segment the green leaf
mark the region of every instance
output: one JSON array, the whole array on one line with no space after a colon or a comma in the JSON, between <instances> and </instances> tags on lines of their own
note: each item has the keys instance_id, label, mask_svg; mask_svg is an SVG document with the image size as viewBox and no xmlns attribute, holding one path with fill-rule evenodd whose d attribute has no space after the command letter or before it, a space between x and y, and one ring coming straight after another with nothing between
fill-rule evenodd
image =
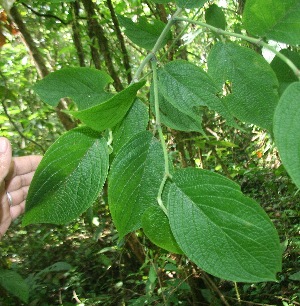
<instances>
[{"instance_id":1,"label":"green leaf","mask_svg":"<svg viewBox=\"0 0 300 306\"><path fill-rule=\"evenodd\" d=\"M25 303L28 303L29 295L29 288L27 284L23 278L17 272L9 270L6 270L0 269L0 286L1 286L6 289L9 293L15 296Z\"/></svg>"},{"instance_id":2,"label":"green leaf","mask_svg":"<svg viewBox=\"0 0 300 306\"><path fill-rule=\"evenodd\" d=\"M168 218L159 206L155 206L148 208L142 217L142 227L146 236L150 239L151 242L164 249L170 252L178 254L182 254L183 253L177 243L171 231Z\"/></svg>"},{"instance_id":3,"label":"green leaf","mask_svg":"<svg viewBox=\"0 0 300 306\"><path fill-rule=\"evenodd\" d=\"M168 198L168 212L171 229L178 244L184 253L202 269L213 275L228 280L245 282L276 281L276 273L281 270L281 249L277 232L264 210L253 200L244 196L241 192L238 185L226 178L212 172L193 168L188 168L177 171L173 176L173 183L170 188Z\"/></svg>"},{"instance_id":4,"label":"green leaf","mask_svg":"<svg viewBox=\"0 0 300 306\"><path fill-rule=\"evenodd\" d=\"M40 271L36 274L36 277L38 277L51 273L55 272L68 271L72 269L72 267L69 263L65 262L57 262L47 267Z\"/></svg>"},{"instance_id":5,"label":"green leaf","mask_svg":"<svg viewBox=\"0 0 300 306\"><path fill-rule=\"evenodd\" d=\"M192 114L194 115L184 113L181 109L175 107L159 92L159 104L160 118L162 123L168 127L172 129L189 132L190 131L194 131L204 133L202 127L202 114L200 109L192 109ZM153 92L153 85L152 83L150 94L150 102L152 111L155 113L154 101Z\"/></svg>"},{"instance_id":6,"label":"green leaf","mask_svg":"<svg viewBox=\"0 0 300 306\"><path fill-rule=\"evenodd\" d=\"M289 279L292 280L296 281L300 281L300 271L298 272L297 272L289 276Z\"/></svg>"},{"instance_id":7,"label":"green leaf","mask_svg":"<svg viewBox=\"0 0 300 306\"><path fill-rule=\"evenodd\" d=\"M211 4L205 12L205 17L206 23L218 28L225 30L226 26L226 22L225 15L223 11L220 7L215 4Z\"/></svg>"},{"instance_id":8,"label":"green leaf","mask_svg":"<svg viewBox=\"0 0 300 306\"><path fill-rule=\"evenodd\" d=\"M141 227L141 218L146 209L157 204L156 200L158 192L164 173L164 159L161 145L155 137L148 131L139 133L135 136L124 146L121 149L115 158L112 164L109 176L108 200L112 218L121 238L128 233Z\"/></svg>"},{"instance_id":9,"label":"green leaf","mask_svg":"<svg viewBox=\"0 0 300 306\"><path fill-rule=\"evenodd\" d=\"M104 87L109 83L113 81L111 77L106 73L102 71L90 68L80 67L82 68L66 68L53 72L37 83L35 84L34 89L43 101L54 107L58 104L61 98L69 97L75 102L79 110L83 110L91 107L109 99L113 94L104 91Z\"/></svg>"},{"instance_id":10,"label":"green leaf","mask_svg":"<svg viewBox=\"0 0 300 306\"><path fill-rule=\"evenodd\" d=\"M277 56L275 56L270 65L274 71L278 79L280 85L279 90L280 94L282 94L287 87L292 83L298 81L298 79L294 72L292 70L282 59ZM284 49L279 52L284 55L290 60L298 67L300 67L300 56L298 52L292 51L288 49Z\"/></svg>"},{"instance_id":11,"label":"green leaf","mask_svg":"<svg viewBox=\"0 0 300 306\"><path fill-rule=\"evenodd\" d=\"M217 96L220 90L216 85L209 75L200 68L193 64L182 60L169 62L162 68L158 70L159 84L159 90L166 100L181 112L195 119L195 113L199 112L201 106L205 106L217 112L225 118L230 125L236 125L231 114L227 108Z\"/></svg>"},{"instance_id":12,"label":"green leaf","mask_svg":"<svg viewBox=\"0 0 300 306\"><path fill-rule=\"evenodd\" d=\"M0 86L0 98L4 100L8 100L15 101L17 98L18 97L14 94L15 93L6 87L8 86Z\"/></svg>"},{"instance_id":13,"label":"green leaf","mask_svg":"<svg viewBox=\"0 0 300 306\"><path fill-rule=\"evenodd\" d=\"M38 223L44 223L63 224L71 221L76 218L89 207L93 204L100 191L103 186L107 176L109 160L106 141L96 132L86 127L74 129L68 132L63 135L49 148L36 171L29 190L26 203L26 211L23 220L23 225Z\"/></svg>"},{"instance_id":14,"label":"green leaf","mask_svg":"<svg viewBox=\"0 0 300 306\"><path fill-rule=\"evenodd\" d=\"M126 143L135 135L143 131L145 131L148 124L149 118L148 110L144 103L137 99L134 103L129 111L126 115L124 119L116 127L113 132L113 148L115 155L120 150L122 146Z\"/></svg>"},{"instance_id":15,"label":"green leaf","mask_svg":"<svg viewBox=\"0 0 300 306\"><path fill-rule=\"evenodd\" d=\"M233 43L216 43L212 49L208 58L208 72L218 85L220 90L226 83L231 82L231 92L224 97L224 102L230 110L239 120L255 124L272 132L273 116L278 100L278 81L275 74L268 63L264 59L264 58L251 49L239 46Z\"/></svg>"},{"instance_id":16,"label":"green leaf","mask_svg":"<svg viewBox=\"0 0 300 306\"><path fill-rule=\"evenodd\" d=\"M217 146L223 148L234 148L239 147L239 146L233 143L228 141L216 140L212 140L210 141L206 141L207 144L213 146Z\"/></svg>"},{"instance_id":17,"label":"green leaf","mask_svg":"<svg viewBox=\"0 0 300 306\"><path fill-rule=\"evenodd\" d=\"M125 33L132 42L141 47L145 49L150 50L153 48L159 37L166 25L162 21L155 19L149 22L147 18L143 16L139 17L138 21L139 22L135 23L129 18L119 15L118 18L121 25L125 27ZM162 42L162 48L172 37L170 31L166 36Z\"/></svg>"},{"instance_id":18,"label":"green leaf","mask_svg":"<svg viewBox=\"0 0 300 306\"><path fill-rule=\"evenodd\" d=\"M173 0L151 0L152 2L160 4L166 4L172 1Z\"/></svg>"},{"instance_id":19,"label":"green leaf","mask_svg":"<svg viewBox=\"0 0 300 306\"><path fill-rule=\"evenodd\" d=\"M79 119L88 126L93 129L97 131L102 131L108 128L112 128L123 119L126 114L131 106L136 96L137 91L146 83L144 82L139 82L131 85L108 100L100 104L90 108L80 111L69 111L75 118Z\"/></svg>"},{"instance_id":20,"label":"green leaf","mask_svg":"<svg viewBox=\"0 0 300 306\"><path fill-rule=\"evenodd\" d=\"M181 8L185 8L189 9L198 8L202 7L208 0L176 0L176 5Z\"/></svg>"},{"instance_id":21,"label":"green leaf","mask_svg":"<svg viewBox=\"0 0 300 306\"><path fill-rule=\"evenodd\" d=\"M252 34L272 40L283 42L288 44L295 45L300 44L300 4L299 0L283 0L285 1L273 0L264 1L258 0L247 0L245 6L243 16L243 23L247 31Z\"/></svg>"},{"instance_id":22,"label":"green leaf","mask_svg":"<svg viewBox=\"0 0 300 306\"><path fill-rule=\"evenodd\" d=\"M274 116L274 133L275 143L278 148L279 154L285 168L298 188L300 188L300 118L300 82L295 82L287 88L281 97Z\"/></svg>"}]
</instances>

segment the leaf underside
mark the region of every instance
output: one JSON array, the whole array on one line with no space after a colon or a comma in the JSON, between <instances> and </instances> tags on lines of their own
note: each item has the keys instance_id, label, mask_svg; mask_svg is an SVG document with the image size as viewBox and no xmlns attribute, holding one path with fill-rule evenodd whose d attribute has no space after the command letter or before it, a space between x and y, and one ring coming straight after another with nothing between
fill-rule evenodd
<instances>
[{"instance_id":1,"label":"leaf underside","mask_svg":"<svg viewBox=\"0 0 300 306\"><path fill-rule=\"evenodd\" d=\"M201 109L205 106L212 110L217 112L224 117L229 125L236 126L234 119L228 108L218 96L220 90L208 74L201 68L189 62L181 60L177 60L168 63L162 68L158 70L158 76L159 80L158 85L160 95L163 97L162 102L161 112L172 111L163 116L170 121L171 121L174 126L178 125L180 121L176 120L182 114L189 119L188 127L192 129L195 124L198 126L201 125L201 119L200 115ZM199 128L195 131L199 131Z\"/></svg>"},{"instance_id":2,"label":"leaf underside","mask_svg":"<svg viewBox=\"0 0 300 306\"><path fill-rule=\"evenodd\" d=\"M178 7L190 9L203 7L202 6L209 0L176 0L176 4Z\"/></svg>"},{"instance_id":3,"label":"leaf underside","mask_svg":"<svg viewBox=\"0 0 300 306\"><path fill-rule=\"evenodd\" d=\"M243 22L246 29L249 33L272 40L278 41L292 45L296 45L300 44L300 2L297 0L286 0L282 1L274 0L263 1L259 0L247 0L245 6L243 16Z\"/></svg>"},{"instance_id":4,"label":"leaf underside","mask_svg":"<svg viewBox=\"0 0 300 306\"><path fill-rule=\"evenodd\" d=\"M230 110L233 115L240 120L245 122L254 124L271 131L273 127L273 115L278 102L278 89L279 85L275 74L268 63L258 54L254 50L231 43L220 43L214 45L208 57L208 72L215 80L221 90L224 85L229 82L230 91L223 99L225 104Z\"/></svg>"}]
</instances>

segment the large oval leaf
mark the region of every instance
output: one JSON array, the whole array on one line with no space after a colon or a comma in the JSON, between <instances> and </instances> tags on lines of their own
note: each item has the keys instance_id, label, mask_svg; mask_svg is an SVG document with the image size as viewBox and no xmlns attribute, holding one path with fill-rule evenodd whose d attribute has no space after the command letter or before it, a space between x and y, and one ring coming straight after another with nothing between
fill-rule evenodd
<instances>
[{"instance_id":1,"label":"large oval leaf","mask_svg":"<svg viewBox=\"0 0 300 306\"><path fill-rule=\"evenodd\" d=\"M276 55L270 64L278 79L280 85L279 90L279 91L281 95L284 91L290 84L298 81L298 78L292 70L287 64L287 63L277 56ZM288 49L283 49L279 51L281 53L294 63L297 67L300 67L300 55L298 52L292 51Z\"/></svg>"},{"instance_id":2,"label":"large oval leaf","mask_svg":"<svg viewBox=\"0 0 300 306\"><path fill-rule=\"evenodd\" d=\"M12 270L6 270L0 269L0 285L4 288L10 293L19 298L22 302L27 303L28 303L29 295L29 287L25 280L16 272Z\"/></svg>"},{"instance_id":3,"label":"large oval leaf","mask_svg":"<svg viewBox=\"0 0 300 306\"><path fill-rule=\"evenodd\" d=\"M205 2L209 1L207 0L176 0L177 7L190 9L195 8L199 8L203 6Z\"/></svg>"},{"instance_id":4,"label":"large oval leaf","mask_svg":"<svg viewBox=\"0 0 300 306\"><path fill-rule=\"evenodd\" d=\"M190 131L194 131L199 132L204 134L202 127L202 114L200 109L192 109L188 115L180 109L173 106L159 91L158 94L159 101L159 105L160 119L163 124L172 129L189 132ZM155 113L154 97L153 86L152 82L150 93L150 103L153 113Z\"/></svg>"},{"instance_id":5,"label":"large oval leaf","mask_svg":"<svg viewBox=\"0 0 300 306\"><path fill-rule=\"evenodd\" d=\"M299 0L286 0L282 1L278 0L270 0L266 1L256 0L247 0L245 6L243 16L243 22L247 30L253 35L255 35L269 39L283 42L289 44L295 45L300 44L300 26L299 22L300 18L300 4Z\"/></svg>"},{"instance_id":6,"label":"large oval leaf","mask_svg":"<svg viewBox=\"0 0 300 306\"><path fill-rule=\"evenodd\" d=\"M109 176L109 184L108 193L109 205L112 217L116 227L119 232L120 238L128 233L141 227L141 218L146 209L154 205L158 205L156 200L159 188L164 174L164 158L161 144L156 140L150 132L146 131L136 135L124 146L121 149L115 158L112 164Z\"/></svg>"},{"instance_id":7,"label":"large oval leaf","mask_svg":"<svg viewBox=\"0 0 300 306\"><path fill-rule=\"evenodd\" d=\"M236 125L230 112L223 102L217 97L220 90L208 74L201 68L187 61L179 60L167 63L163 68L158 70L159 84L158 82L160 92L168 102L172 104L178 111L190 116L193 119L199 111L200 106L206 106L212 110L217 112L225 118L230 125Z\"/></svg>"},{"instance_id":8,"label":"large oval leaf","mask_svg":"<svg viewBox=\"0 0 300 306\"><path fill-rule=\"evenodd\" d=\"M104 88L107 84L113 81L111 77L106 72L91 68L81 67L75 68L66 68L53 72L35 84L34 89L43 101L54 107L59 103L60 99L68 97L72 99L76 104L79 110L87 109L109 99L113 95L105 91Z\"/></svg>"},{"instance_id":9,"label":"large oval leaf","mask_svg":"<svg viewBox=\"0 0 300 306\"><path fill-rule=\"evenodd\" d=\"M300 187L300 82L295 82L286 89L281 97L274 116L274 132L275 144L277 145L280 156L284 166L299 189Z\"/></svg>"},{"instance_id":10,"label":"large oval leaf","mask_svg":"<svg viewBox=\"0 0 300 306\"><path fill-rule=\"evenodd\" d=\"M135 98L137 92L146 82L139 82L131 85L108 100L100 104L81 111L70 111L71 114L78 119L79 119L88 126L97 131L102 131L108 128L112 128L123 119L126 114L131 106Z\"/></svg>"},{"instance_id":11,"label":"large oval leaf","mask_svg":"<svg viewBox=\"0 0 300 306\"><path fill-rule=\"evenodd\" d=\"M170 227L168 218L158 205L148 208L142 217L142 226L145 234L153 243L162 248L170 252L179 254L183 253L176 241L174 237Z\"/></svg>"},{"instance_id":12,"label":"large oval leaf","mask_svg":"<svg viewBox=\"0 0 300 306\"><path fill-rule=\"evenodd\" d=\"M151 20L143 16L139 18L137 23L134 22L129 18L119 15L118 18L121 25L125 27L125 33L132 42L139 46L148 50L150 50L153 48L165 27L166 25L161 21L157 19ZM161 43L162 48L172 37L170 30L167 35L166 35Z\"/></svg>"},{"instance_id":13,"label":"large oval leaf","mask_svg":"<svg viewBox=\"0 0 300 306\"><path fill-rule=\"evenodd\" d=\"M49 148L36 171L29 190L26 203L26 211L23 220L23 225L35 223L48 223L61 224L66 223L76 218L90 206L92 205L104 184L107 176L109 161L107 145L106 140L93 130L85 127L72 130L62 136Z\"/></svg>"},{"instance_id":14,"label":"large oval leaf","mask_svg":"<svg viewBox=\"0 0 300 306\"><path fill-rule=\"evenodd\" d=\"M274 112L278 102L278 81L274 72L264 58L253 50L233 43L216 43L212 49L208 58L208 72L215 80L221 90L224 85L229 82L231 91L224 99L225 104L230 110L232 114L240 120L257 125L270 131L272 131Z\"/></svg>"},{"instance_id":15,"label":"large oval leaf","mask_svg":"<svg viewBox=\"0 0 300 306\"><path fill-rule=\"evenodd\" d=\"M246 282L269 281L276 281L276 272L281 270L281 250L277 233L271 221L261 207L253 200L244 196L239 190L239 186L228 179L208 171L197 169L187 168L175 172L168 196L168 206L170 225L175 238L183 252L201 268L207 272L223 279Z\"/></svg>"},{"instance_id":16,"label":"large oval leaf","mask_svg":"<svg viewBox=\"0 0 300 306\"><path fill-rule=\"evenodd\" d=\"M148 124L149 119L149 115L148 110L145 104L141 101L137 99L132 106L122 121L114 128L113 133L113 146L114 154L117 154L121 147L126 143L135 135L143 131L145 131Z\"/></svg>"},{"instance_id":17,"label":"large oval leaf","mask_svg":"<svg viewBox=\"0 0 300 306\"><path fill-rule=\"evenodd\" d=\"M226 26L226 18L224 13L221 7L220 7L215 4L211 4L206 10L205 13L205 17L206 23L215 27L225 30Z\"/></svg>"}]
</instances>

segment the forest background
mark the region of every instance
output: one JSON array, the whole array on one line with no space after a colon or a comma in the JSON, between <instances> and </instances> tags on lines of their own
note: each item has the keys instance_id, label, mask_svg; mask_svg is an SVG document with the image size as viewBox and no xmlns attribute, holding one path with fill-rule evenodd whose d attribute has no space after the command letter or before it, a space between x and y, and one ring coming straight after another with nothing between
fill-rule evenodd
<instances>
[{"instance_id":1,"label":"forest background","mask_svg":"<svg viewBox=\"0 0 300 306\"><path fill-rule=\"evenodd\" d=\"M181 124L181 130L170 128L165 117L163 131L170 159L175 167L190 167L206 169L223 175L240 184L243 192L256 200L267 213L278 231L283 253L282 272L278 273L277 282L237 283L222 279L205 272L184 256L170 253L156 246L144 235L143 230L137 230L119 241L117 232L111 219L105 191L84 214L65 225L52 225L40 224L21 227L21 220L16 220L4 239L0 243L0 305L257 305L300 305L300 288L299 284L300 258L299 191L282 164L271 133L268 129L241 119L238 126L226 125L226 120L211 109L202 114L202 122L191 124L197 126L196 131ZM61 135L77 126L80 122L61 110L77 108L71 99L63 99L57 107L48 106L35 92L34 85L52 72L71 67L90 67L107 72L112 79L109 91L120 92L134 81L141 64L155 45L164 27L176 10L176 4L183 2L134 0L126 1L111 0L101 1L84 0L68 1L3 1L0 13L0 121L1 135L9 138L12 144L15 157L30 154L43 154ZM279 81L279 96L289 84L299 80L294 72L263 45L230 36L212 29L182 22L175 22L161 49L156 50L157 63L161 66L176 60L187 60L207 70L208 55L216 43L233 41L254 51L269 62ZM243 16L246 0L225 1L199 1L200 5L184 10L182 16L208 24L215 28L238 34L248 34L243 27ZM149 118L148 129L155 129L155 111L149 104L150 73L153 68L148 61L144 67L143 77L148 83L140 90L139 97L148 108ZM283 54L300 68L299 43L284 44L269 39L269 44L277 51L284 49ZM232 83L228 82L223 90L231 92ZM299 33L299 26L288 31ZM297 1L287 1L293 4L299 8Z\"/></svg>"}]
</instances>

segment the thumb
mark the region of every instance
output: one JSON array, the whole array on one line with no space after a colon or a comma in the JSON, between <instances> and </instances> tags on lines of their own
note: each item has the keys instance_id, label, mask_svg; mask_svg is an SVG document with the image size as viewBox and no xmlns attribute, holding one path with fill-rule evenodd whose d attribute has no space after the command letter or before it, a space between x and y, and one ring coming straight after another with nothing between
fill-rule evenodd
<instances>
[{"instance_id":1,"label":"thumb","mask_svg":"<svg viewBox=\"0 0 300 306\"><path fill-rule=\"evenodd\" d=\"M11 146L8 140L4 137L0 137L0 185L2 182L6 177L9 171L12 158L12 151Z\"/></svg>"}]
</instances>

